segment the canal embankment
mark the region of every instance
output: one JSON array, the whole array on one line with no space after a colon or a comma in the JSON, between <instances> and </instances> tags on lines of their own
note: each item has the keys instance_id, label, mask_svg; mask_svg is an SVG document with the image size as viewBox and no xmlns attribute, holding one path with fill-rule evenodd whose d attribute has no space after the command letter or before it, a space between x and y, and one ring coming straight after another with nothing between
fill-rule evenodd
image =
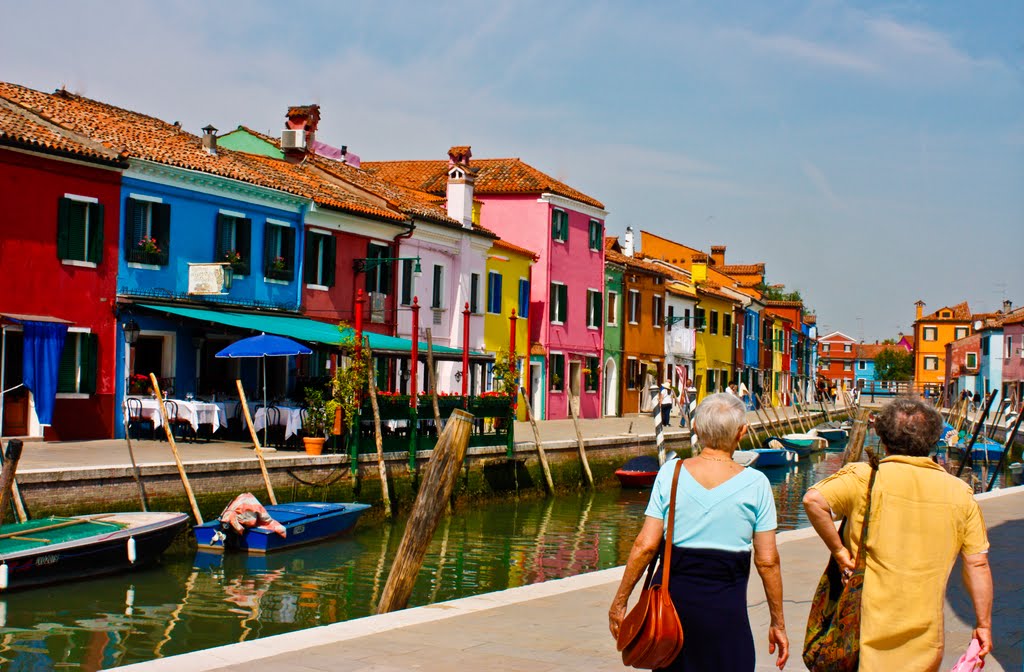
<instances>
[{"instance_id":1,"label":"canal embankment","mask_svg":"<svg viewBox=\"0 0 1024 672\"><path fill-rule=\"evenodd\" d=\"M623 570L619 567L562 579L279 635L124 667L125 672L164 672L186 670L197 672L237 672L257 667L287 672L390 670L446 671L452 669L479 669L533 672L576 670L619 672L623 668L607 628L607 610ZM986 672L1021 669L1024 636L1024 567L1019 560L1024 548L1024 488L1016 487L978 496L988 527L991 546L989 555L996 586L993 618L995 649L986 662ZM806 669L799 658L810 599L827 559L827 551L810 528L778 534L782 564L787 628L791 641L791 658L786 670ZM940 669L948 669L967 646L973 626L973 610L955 567L947 589L944 614L947 649ZM757 648L758 670L774 670L765 635L769 616L761 586L754 574L748 592L748 609Z\"/></svg>"}]
</instances>

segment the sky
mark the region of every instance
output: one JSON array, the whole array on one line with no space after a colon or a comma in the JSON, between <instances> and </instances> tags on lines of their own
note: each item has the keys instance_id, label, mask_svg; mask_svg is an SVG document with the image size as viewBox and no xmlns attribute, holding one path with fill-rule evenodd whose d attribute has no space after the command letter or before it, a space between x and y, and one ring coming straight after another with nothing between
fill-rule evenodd
<instances>
[{"instance_id":1,"label":"sky","mask_svg":"<svg viewBox=\"0 0 1024 672\"><path fill-rule=\"evenodd\" d=\"M998 310L1005 298L1024 305L1024 3L1017 0L971 2L628 2L355 2L306 0L290 9L282 2L0 1L6 27L0 46L0 78L49 92L64 85L77 93L182 124L193 134L210 122L223 133L243 124L277 135L290 105L317 103L322 107L318 140L347 147L365 160L445 159L451 145L471 145L476 158L515 156L605 203L610 236L633 226L697 247L727 245L727 263L766 262L768 281L800 290L822 329L872 341L912 330L916 300L923 299L927 312L966 300L976 312Z\"/></svg>"}]
</instances>

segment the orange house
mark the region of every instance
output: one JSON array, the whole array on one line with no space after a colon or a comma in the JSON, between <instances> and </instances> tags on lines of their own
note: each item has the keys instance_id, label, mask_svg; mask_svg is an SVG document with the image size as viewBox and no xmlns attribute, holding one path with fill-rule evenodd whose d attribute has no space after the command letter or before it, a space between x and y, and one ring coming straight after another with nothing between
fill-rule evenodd
<instances>
[{"instance_id":1,"label":"orange house","mask_svg":"<svg viewBox=\"0 0 1024 672\"><path fill-rule=\"evenodd\" d=\"M916 318L914 324L914 381L916 390L938 393L946 382L946 346L954 341L964 338L972 333L972 315L967 302L943 307L928 315L923 315L924 302L919 300L916 304Z\"/></svg>"},{"instance_id":2,"label":"orange house","mask_svg":"<svg viewBox=\"0 0 1024 672\"><path fill-rule=\"evenodd\" d=\"M625 251L616 238L608 238L606 242L605 257L607 262L623 265L623 305L622 354L623 372L620 394L622 413L635 413L650 410L651 395L648 389L651 384L662 382L665 378L665 285L668 275L652 263L625 253L630 252L628 239Z\"/></svg>"}]
</instances>

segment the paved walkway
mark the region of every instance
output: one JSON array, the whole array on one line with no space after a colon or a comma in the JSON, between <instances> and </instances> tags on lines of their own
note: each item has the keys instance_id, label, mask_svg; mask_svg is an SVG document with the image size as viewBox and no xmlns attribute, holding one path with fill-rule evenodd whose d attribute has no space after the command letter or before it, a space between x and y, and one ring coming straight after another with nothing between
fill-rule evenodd
<instances>
[{"instance_id":1,"label":"paved walkway","mask_svg":"<svg viewBox=\"0 0 1024 672\"><path fill-rule=\"evenodd\" d=\"M538 672L576 670L619 672L624 670L607 628L607 609L621 574L621 567L585 575L291 633L121 668L143 672L162 672L172 670L235 672L260 668L280 672L393 672L413 670L446 672L453 669ZM997 586L994 619L996 650L986 663L985 672L1021 670L1024 641L1024 564L1020 559L1024 546L1024 487L980 496L992 544L990 557ZM811 596L828 555L810 528L779 534L784 579L785 609L792 650L787 670L804 670L799 654ZM958 573L954 568L947 595L945 616L947 652L941 669L948 669L968 644L974 616ZM758 670L773 670L765 638L768 614L761 585L754 574L748 594L749 613L758 649Z\"/></svg>"}]
</instances>

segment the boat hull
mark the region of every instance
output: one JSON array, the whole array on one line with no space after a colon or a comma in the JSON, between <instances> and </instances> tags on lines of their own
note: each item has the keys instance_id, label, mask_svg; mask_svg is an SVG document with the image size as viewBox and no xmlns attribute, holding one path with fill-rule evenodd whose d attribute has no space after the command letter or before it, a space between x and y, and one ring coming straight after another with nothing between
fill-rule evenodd
<instances>
[{"instance_id":1,"label":"boat hull","mask_svg":"<svg viewBox=\"0 0 1024 672\"><path fill-rule=\"evenodd\" d=\"M638 489L651 487L656 479L657 471L650 472L630 471L620 469L615 472L615 474L623 488L634 488Z\"/></svg>"},{"instance_id":2,"label":"boat hull","mask_svg":"<svg viewBox=\"0 0 1024 672\"><path fill-rule=\"evenodd\" d=\"M358 503L334 503L298 502L296 503L265 506L267 513L285 528L287 536L283 537L270 530L259 528L248 528L240 535L229 526L218 519L193 528L197 544L201 549L262 554L314 543L339 536L352 529L360 516L371 506Z\"/></svg>"},{"instance_id":3,"label":"boat hull","mask_svg":"<svg viewBox=\"0 0 1024 672\"><path fill-rule=\"evenodd\" d=\"M826 439L829 443L842 441L848 438L848 434L846 430L838 428L816 428L816 432L819 437Z\"/></svg>"},{"instance_id":4,"label":"boat hull","mask_svg":"<svg viewBox=\"0 0 1024 672\"><path fill-rule=\"evenodd\" d=\"M780 437L769 437L766 441L766 445L775 448L784 448L793 451L800 457L809 457L812 453L823 451L827 442L817 437L802 438ZM778 446L771 445L773 441L778 442Z\"/></svg>"},{"instance_id":5,"label":"boat hull","mask_svg":"<svg viewBox=\"0 0 1024 672\"><path fill-rule=\"evenodd\" d=\"M756 462L756 467L761 468L768 468L785 467L791 465L797 461L798 457L794 452L787 449L759 448L753 450L759 456Z\"/></svg>"},{"instance_id":6,"label":"boat hull","mask_svg":"<svg viewBox=\"0 0 1024 672\"><path fill-rule=\"evenodd\" d=\"M188 526L188 516L180 513L126 513L110 515L120 521L135 521L139 523L122 529L3 555L8 571L7 587L0 590L4 592L131 571L151 565L156 562L178 534ZM128 549L129 539L133 540L135 559L131 562ZM81 516L76 518L95 518L92 516ZM12 527L4 525L4 531Z\"/></svg>"}]
</instances>

